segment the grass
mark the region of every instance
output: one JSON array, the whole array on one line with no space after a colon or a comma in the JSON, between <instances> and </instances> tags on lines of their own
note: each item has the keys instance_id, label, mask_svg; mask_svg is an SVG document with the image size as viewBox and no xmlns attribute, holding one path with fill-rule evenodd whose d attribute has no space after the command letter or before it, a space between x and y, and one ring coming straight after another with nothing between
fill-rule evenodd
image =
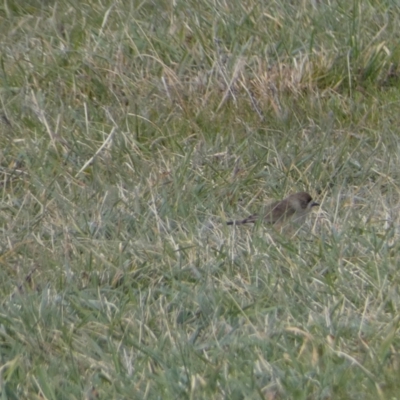
<instances>
[{"instance_id":1,"label":"grass","mask_svg":"<svg viewBox=\"0 0 400 400\"><path fill-rule=\"evenodd\" d=\"M399 399L399 207L399 37L400 7L388 1L319 2L255 1L111 1L59 2L6 0L0 8L1 193L0 212L0 391L4 399L178 399ZM279 230L263 225L228 228L223 221L248 216L268 202L304 189L322 204L301 229Z\"/></svg>"}]
</instances>

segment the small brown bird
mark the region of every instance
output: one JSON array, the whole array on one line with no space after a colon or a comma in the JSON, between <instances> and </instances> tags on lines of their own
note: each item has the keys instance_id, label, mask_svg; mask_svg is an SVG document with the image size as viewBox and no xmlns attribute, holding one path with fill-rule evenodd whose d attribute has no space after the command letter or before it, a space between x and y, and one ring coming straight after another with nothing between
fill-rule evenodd
<instances>
[{"instance_id":1,"label":"small brown bird","mask_svg":"<svg viewBox=\"0 0 400 400\"><path fill-rule=\"evenodd\" d=\"M234 221L228 221L226 225L239 225L249 223L255 223L259 220L262 219L271 224L272 224L285 222L292 218L295 222L302 223L307 215L314 206L319 206L319 204L313 201L312 197L307 192L300 192L291 195L281 201L274 202L267 206L264 212L264 217L257 214L252 215L242 220Z\"/></svg>"}]
</instances>

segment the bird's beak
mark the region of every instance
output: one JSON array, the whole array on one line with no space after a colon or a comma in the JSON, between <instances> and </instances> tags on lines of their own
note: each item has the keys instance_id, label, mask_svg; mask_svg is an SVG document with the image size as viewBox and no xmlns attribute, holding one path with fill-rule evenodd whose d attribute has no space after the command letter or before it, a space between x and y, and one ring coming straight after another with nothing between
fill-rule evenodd
<instances>
[{"instance_id":1,"label":"bird's beak","mask_svg":"<svg viewBox=\"0 0 400 400\"><path fill-rule=\"evenodd\" d=\"M320 204L315 202L312 202L311 207L311 208L315 206L320 206Z\"/></svg>"}]
</instances>

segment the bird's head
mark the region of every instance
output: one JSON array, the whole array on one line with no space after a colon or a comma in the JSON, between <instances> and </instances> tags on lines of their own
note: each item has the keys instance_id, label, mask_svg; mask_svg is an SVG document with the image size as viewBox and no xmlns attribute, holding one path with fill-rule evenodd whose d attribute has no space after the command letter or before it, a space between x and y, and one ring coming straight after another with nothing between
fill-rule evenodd
<instances>
[{"instance_id":1,"label":"bird's head","mask_svg":"<svg viewBox=\"0 0 400 400\"><path fill-rule=\"evenodd\" d=\"M302 213L310 211L314 206L319 206L319 203L314 202L311 196L311 195L306 192L301 192L290 195L288 199L291 205L296 211L297 212Z\"/></svg>"}]
</instances>

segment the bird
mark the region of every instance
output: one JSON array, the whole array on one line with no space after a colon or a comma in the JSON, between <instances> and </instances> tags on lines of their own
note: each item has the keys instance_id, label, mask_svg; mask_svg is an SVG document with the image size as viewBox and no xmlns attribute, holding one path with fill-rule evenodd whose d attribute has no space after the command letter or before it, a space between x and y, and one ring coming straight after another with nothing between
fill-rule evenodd
<instances>
[{"instance_id":1,"label":"bird","mask_svg":"<svg viewBox=\"0 0 400 400\"><path fill-rule=\"evenodd\" d=\"M302 223L307 215L314 206L319 206L319 203L314 202L310 194L306 192L299 192L290 195L281 201L277 201L267 205L262 215L254 214L242 220L227 221L227 225L240 225L250 223L255 223L261 219L271 224L286 222L290 219L298 223Z\"/></svg>"}]
</instances>

